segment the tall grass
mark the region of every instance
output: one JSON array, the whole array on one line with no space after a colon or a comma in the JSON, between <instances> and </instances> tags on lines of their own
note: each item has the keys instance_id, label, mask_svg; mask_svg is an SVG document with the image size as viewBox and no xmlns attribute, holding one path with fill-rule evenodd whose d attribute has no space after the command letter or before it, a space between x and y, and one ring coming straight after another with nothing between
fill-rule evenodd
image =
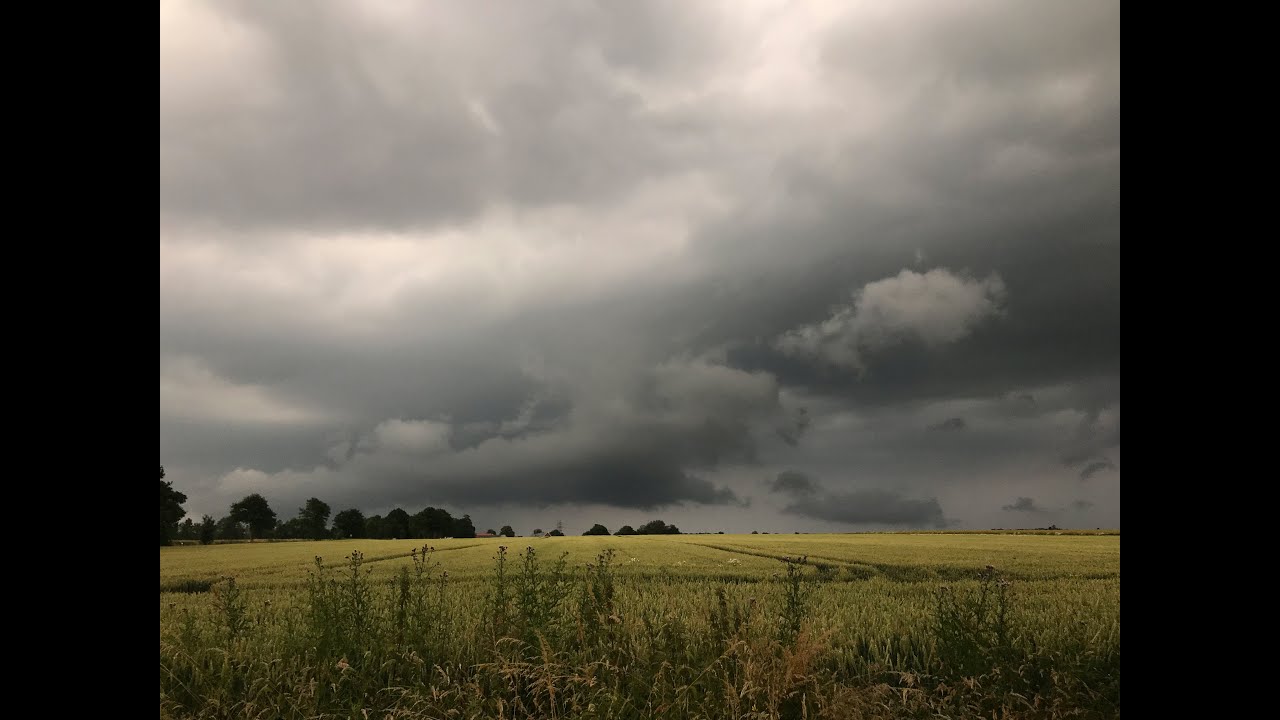
<instances>
[{"instance_id":1,"label":"tall grass","mask_svg":"<svg viewBox=\"0 0 1280 720\"><path fill-rule=\"evenodd\" d=\"M777 573L740 582L691 577L675 565L640 576L624 573L636 549L616 541L622 552L606 546L588 561L570 565L568 551L549 562L541 558L548 545L528 546L513 560L504 546L492 547L488 571L463 584L451 581L432 547L414 548L398 572L379 577L358 550L331 566L318 556L302 588L244 590L232 579L215 584L211 594L162 595L161 613L161 718L640 718L1119 717L1118 580L1010 581L990 567L948 584L855 577L816 566L807 558L785 558ZM1100 588L1104 596L1114 591L1115 607L1096 603ZM1034 592L1033 584L1051 584L1049 593Z\"/></svg>"}]
</instances>

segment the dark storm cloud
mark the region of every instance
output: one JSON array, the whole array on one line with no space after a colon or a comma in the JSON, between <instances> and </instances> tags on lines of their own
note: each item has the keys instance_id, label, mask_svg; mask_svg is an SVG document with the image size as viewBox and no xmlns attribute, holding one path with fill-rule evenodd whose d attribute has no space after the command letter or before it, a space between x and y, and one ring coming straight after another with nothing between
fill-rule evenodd
<instances>
[{"instance_id":1,"label":"dark storm cloud","mask_svg":"<svg viewBox=\"0 0 1280 720\"><path fill-rule=\"evenodd\" d=\"M1083 480L1087 480L1104 471L1116 469L1116 464L1104 453L1118 447L1120 442L1120 414L1118 409L1108 407L1088 414L1081 419L1077 426L1073 437L1062 457L1062 462L1069 467L1079 467L1079 477Z\"/></svg>"},{"instance_id":2,"label":"dark storm cloud","mask_svg":"<svg viewBox=\"0 0 1280 720\"><path fill-rule=\"evenodd\" d=\"M909 499L895 492L879 489L827 494L820 496L800 499L786 506L783 512L829 521L851 524L910 526L915 527L944 527L946 523L941 506L935 498L925 499Z\"/></svg>"},{"instance_id":3,"label":"dark storm cloud","mask_svg":"<svg viewBox=\"0 0 1280 720\"><path fill-rule=\"evenodd\" d=\"M754 278L745 279L732 300L747 309L726 319L725 337L773 336L822 319L854 289L914 264L920 250L930 267L969 269L978 277L994 272L1003 281L1007 302L1000 321L985 323L962 342L932 347L910 342L882 349L861 377L787 356L764 342L736 346L730 354L741 366L771 370L785 383L853 396L860 403L895 403L915 398L1001 392L1012 385L1035 386L1071 379L1118 377L1119 315L1118 192L1119 172L1118 24L1114 5L1076 6L1052 20L1022 4L988 3L963 12L891 13L835 25L823 49L834 83L848 83L849 91L868 92L867 85L901 99L890 116L895 128L865 141L854 137L831 153L798 152L778 167L803 213L771 207L752 211L710 231L737 255L768 252L771 237L786 236L792 254L775 259L774 283L788 287L787 297L752 297ZM868 187L910 187L910 197L880 197ZM1012 60L1039 43L1053 51L1028 62ZM1015 37L1007 33L1010 22L1026 30Z\"/></svg>"},{"instance_id":4,"label":"dark storm cloud","mask_svg":"<svg viewBox=\"0 0 1280 720\"><path fill-rule=\"evenodd\" d=\"M1002 510L1008 512L1023 512L1039 514L1044 514L1050 512L1036 504L1033 498L1027 497L1018 497L1014 503L1002 506Z\"/></svg>"},{"instance_id":5,"label":"dark storm cloud","mask_svg":"<svg viewBox=\"0 0 1280 720\"><path fill-rule=\"evenodd\" d=\"M367 6L338 3L229 3L212 4L203 31L221 34L234 55L206 60L225 62L228 74L244 68L233 90L201 96L177 86L186 77L216 74L215 69L190 67L177 51L161 57L161 216L171 221L198 220L244 227L403 228L461 221L502 200L533 204L606 201L644 178L698 162L706 123L674 124L648 107L643 96L616 84L615 72L691 74L717 54L714 27L697 22L702 13L684 3L601 4L556 3L505 7Z\"/></svg>"},{"instance_id":6,"label":"dark storm cloud","mask_svg":"<svg viewBox=\"0 0 1280 720\"><path fill-rule=\"evenodd\" d=\"M963 418L956 417L952 417L930 426L928 430L935 431L959 431L965 429L966 423Z\"/></svg>"},{"instance_id":7,"label":"dark storm cloud","mask_svg":"<svg viewBox=\"0 0 1280 720\"><path fill-rule=\"evenodd\" d=\"M746 3L550 3L512 7L316 3L163 3L161 14L161 458L194 512L222 513L229 502L257 490L294 508L309 496L370 509L431 504L658 509L741 518L741 530L781 518L766 500L745 508L761 479L787 469L828 482L786 510L790 521L926 526L942 522L942 504L966 523L999 523L1000 504L1016 493L1060 504L1089 492L1088 525L1118 526L1118 476L1119 450L1119 21L1115 3L1085 2L1038 9L1013 0L951 7L904 2L880 13L845 4L767 7ZM843 478L873 478L881 490L857 489Z\"/></svg>"},{"instance_id":8,"label":"dark storm cloud","mask_svg":"<svg viewBox=\"0 0 1280 720\"><path fill-rule=\"evenodd\" d=\"M1004 317L984 324L962 341L934 348L910 342L880 349L861 376L787 355L768 343L750 341L732 346L728 359L738 367L773 372L783 384L805 387L822 394L841 394L862 403L889 404L934 397L997 394L1012 388L1075 381L1111 386L1101 394L1080 398L1089 407L1098 408L1118 399L1119 295L1118 255L1114 246L1064 248L1013 247L1003 259L990 258L988 267L999 267L1008 300ZM821 319L829 299L814 298L806 311L811 319ZM795 325L790 316L778 320L779 333ZM975 245L971 254L978 257L991 253L989 248ZM1013 265L1023 255L1027 264ZM755 317L769 318L767 309Z\"/></svg>"},{"instance_id":9,"label":"dark storm cloud","mask_svg":"<svg viewBox=\"0 0 1280 720\"><path fill-rule=\"evenodd\" d=\"M1104 457L1087 464L1080 470L1080 475L1081 479L1088 479L1099 473L1108 470L1113 470L1117 466L1109 459Z\"/></svg>"},{"instance_id":10,"label":"dark storm cloud","mask_svg":"<svg viewBox=\"0 0 1280 720\"><path fill-rule=\"evenodd\" d=\"M289 499L318 495L339 503L383 507L443 502L458 507L504 505L542 507L559 504L591 504L614 508L657 509L685 503L747 507L749 500L700 476L725 464L748 465L758 464L758 439L780 411L773 379L698 361L665 363L646 372L624 397L624 405L592 406L590 397L571 405L562 397L531 401L503 422L452 424L445 420L388 420L356 438L330 437L327 466L308 472L285 471L235 476L217 490L231 498L253 482L275 487L276 497Z\"/></svg>"},{"instance_id":11,"label":"dark storm cloud","mask_svg":"<svg viewBox=\"0 0 1280 720\"><path fill-rule=\"evenodd\" d=\"M769 485L770 492L794 495L810 495L816 493L819 489L819 485L804 473L793 471L786 471L779 473Z\"/></svg>"},{"instance_id":12,"label":"dark storm cloud","mask_svg":"<svg viewBox=\"0 0 1280 720\"><path fill-rule=\"evenodd\" d=\"M810 427L811 421L807 408L802 407L797 409L784 425L774 428L778 437L791 446L796 446L804 432Z\"/></svg>"},{"instance_id":13,"label":"dark storm cloud","mask_svg":"<svg viewBox=\"0 0 1280 720\"><path fill-rule=\"evenodd\" d=\"M1086 511L1094 507L1095 503L1085 500L1076 500L1072 502L1072 508L1077 511Z\"/></svg>"}]
</instances>

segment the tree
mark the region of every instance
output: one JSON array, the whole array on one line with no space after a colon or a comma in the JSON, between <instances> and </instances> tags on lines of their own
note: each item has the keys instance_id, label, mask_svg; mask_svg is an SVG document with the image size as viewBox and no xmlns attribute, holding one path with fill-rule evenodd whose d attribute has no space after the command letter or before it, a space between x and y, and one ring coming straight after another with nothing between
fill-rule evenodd
<instances>
[{"instance_id":1,"label":"tree","mask_svg":"<svg viewBox=\"0 0 1280 720\"><path fill-rule=\"evenodd\" d=\"M486 534L492 535L496 536L498 534L495 530L491 529L487 529L489 530L486 530Z\"/></svg>"},{"instance_id":2,"label":"tree","mask_svg":"<svg viewBox=\"0 0 1280 720\"><path fill-rule=\"evenodd\" d=\"M680 534L679 530L676 526L667 524L660 520L652 520L636 529L636 534L645 535Z\"/></svg>"},{"instance_id":3,"label":"tree","mask_svg":"<svg viewBox=\"0 0 1280 720\"><path fill-rule=\"evenodd\" d=\"M274 533L274 537L278 539L298 539L308 537L308 531L300 517L295 517L276 526Z\"/></svg>"},{"instance_id":4,"label":"tree","mask_svg":"<svg viewBox=\"0 0 1280 720\"><path fill-rule=\"evenodd\" d=\"M456 538L474 538L476 535L476 529L469 515L465 515L460 519L455 521L453 529L452 536Z\"/></svg>"},{"instance_id":5,"label":"tree","mask_svg":"<svg viewBox=\"0 0 1280 720\"><path fill-rule=\"evenodd\" d=\"M753 534L759 534L758 531L754 530L750 533Z\"/></svg>"},{"instance_id":6,"label":"tree","mask_svg":"<svg viewBox=\"0 0 1280 720\"><path fill-rule=\"evenodd\" d=\"M410 529L411 537L420 538L442 538L455 535L455 526L457 522L448 511L432 507L428 507L411 517Z\"/></svg>"},{"instance_id":7,"label":"tree","mask_svg":"<svg viewBox=\"0 0 1280 720\"><path fill-rule=\"evenodd\" d=\"M175 538L182 540L196 540L196 528L193 520L188 517L178 527Z\"/></svg>"},{"instance_id":8,"label":"tree","mask_svg":"<svg viewBox=\"0 0 1280 720\"><path fill-rule=\"evenodd\" d=\"M615 536L631 535L635 535L637 534L636 530L629 525L623 525L615 534Z\"/></svg>"},{"instance_id":9,"label":"tree","mask_svg":"<svg viewBox=\"0 0 1280 720\"><path fill-rule=\"evenodd\" d=\"M375 539L380 539L385 537L384 518L380 515L374 515L365 518L365 537Z\"/></svg>"},{"instance_id":10,"label":"tree","mask_svg":"<svg viewBox=\"0 0 1280 720\"><path fill-rule=\"evenodd\" d=\"M249 531L249 538L262 537L275 527L277 517L275 512L270 508L266 499L262 495L255 493L230 506L230 519L234 522L247 524Z\"/></svg>"},{"instance_id":11,"label":"tree","mask_svg":"<svg viewBox=\"0 0 1280 720\"><path fill-rule=\"evenodd\" d=\"M172 482L164 482L165 470L161 464L160 469L160 546L171 545L173 537L177 529L177 524L186 513L181 504L186 502L187 498L185 494L173 489Z\"/></svg>"},{"instance_id":12,"label":"tree","mask_svg":"<svg viewBox=\"0 0 1280 720\"><path fill-rule=\"evenodd\" d=\"M302 536L311 539L323 539L328 536L327 527L331 511L330 506L317 498L313 497L306 501L304 507L300 508L298 518L301 528Z\"/></svg>"},{"instance_id":13,"label":"tree","mask_svg":"<svg viewBox=\"0 0 1280 720\"><path fill-rule=\"evenodd\" d=\"M591 528L583 533L584 536L610 535L610 534L606 527L600 524L594 524Z\"/></svg>"},{"instance_id":14,"label":"tree","mask_svg":"<svg viewBox=\"0 0 1280 720\"><path fill-rule=\"evenodd\" d=\"M410 517L406 511L397 507L388 513L382 524L382 537L396 539L410 537Z\"/></svg>"},{"instance_id":15,"label":"tree","mask_svg":"<svg viewBox=\"0 0 1280 720\"><path fill-rule=\"evenodd\" d=\"M514 537L515 533L513 529L510 525L504 525L499 532L500 535L507 537Z\"/></svg>"},{"instance_id":16,"label":"tree","mask_svg":"<svg viewBox=\"0 0 1280 720\"><path fill-rule=\"evenodd\" d=\"M218 539L227 540L238 540L245 539L247 535L247 531L245 525L232 519L229 515L219 520L216 525L216 535Z\"/></svg>"},{"instance_id":17,"label":"tree","mask_svg":"<svg viewBox=\"0 0 1280 720\"><path fill-rule=\"evenodd\" d=\"M540 536L544 534L544 532L542 529L538 528L533 530L533 535L536 536Z\"/></svg>"},{"instance_id":18,"label":"tree","mask_svg":"<svg viewBox=\"0 0 1280 720\"><path fill-rule=\"evenodd\" d=\"M553 537L563 537L564 533L558 528L551 531L546 535Z\"/></svg>"},{"instance_id":19,"label":"tree","mask_svg":"<svg viewBox=\"0 0 1280 720\"><path fill-rule=\"evenodd\" d=\"M366 531L366 520L359 509L348 509L340 512L334 517L333 524L337 535L341 538L364 538Z\"/></svg>"},{"instance_id":20,"label":"tree","mask_svg":"<svg viewBox=\"0 0 1280 720\"><path fill-rule=\"evenodd\" d=\"M199 529L199 544L206 545L212 544L215 537L217 526L216 520L212 516L205 514L202 519Z\"/></svg>"}]
</instances>

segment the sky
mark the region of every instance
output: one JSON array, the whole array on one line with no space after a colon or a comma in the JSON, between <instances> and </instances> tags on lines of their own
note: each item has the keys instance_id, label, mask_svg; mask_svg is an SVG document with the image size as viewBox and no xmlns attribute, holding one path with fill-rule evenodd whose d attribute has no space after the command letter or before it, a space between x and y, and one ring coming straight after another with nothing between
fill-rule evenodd
<instances>
[{"instance_id":1,"label":"sky","mask_svg":"<svg viewBox=\"0 0 1280 720\"><path fill-rule=\"evenodd\" d=\"M435 506L471 516L478 528L618 527L660 518L688 532L790 532L1120 526L1120 30L1118 2L785 2L780 0L490 3L221 1L160 4L160 460L191 517L226 515L230 503L260 492L285 521L310 497L370 514Z\"/></svg>"}]
</instances>

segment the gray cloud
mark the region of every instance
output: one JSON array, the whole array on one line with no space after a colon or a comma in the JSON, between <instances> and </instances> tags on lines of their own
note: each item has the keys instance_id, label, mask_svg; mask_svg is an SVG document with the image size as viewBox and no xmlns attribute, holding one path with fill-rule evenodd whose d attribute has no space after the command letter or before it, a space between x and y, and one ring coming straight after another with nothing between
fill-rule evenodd
<instances>
[{"instance_id":1,"label":"gray cloud","mask_svg":"<svg viewBox=\"0 0 1280 720\"><path fill-rule=\"evenodd\" d=\"M810 426L811 420L807 408L801 407L795 411L785 424L775 428L776 434L785 442L793 447L798 445L800 438Z\"/></svg>"},{"instance_id":2,"label":"gray cloud","mask_svg":"<svg viewBox=\"0 0 1280 720\"><path fill-rule=\"evenodd\" d=\"M929 429L933 431L959 431L965 429L966 423L964 419L959 417L952 417L929 426Z\"/></svg>"},{"instance_id":3,"label":"gray cloud","mask_svg":"<svg viewBox=\"0 0 1280 720\"><path fill-rule=\"evenodd\" d=\"M294 508L311 495L372 510L452 503L455 510L497 508L546 526L543 510L615 524L657 507L682 528L706 516L729 531L794 524L841 530L847 512L784 512L773 492L747 507L761 481L787 470L829 480L809 497L934 523L944 505L961 525L1000 525L1000 504L1016 493L1062 504L1087 491L1080 523L1119 526L1119 19L1114 3L1075 3L1047 9L1001 0L958 9L903 2L888 13L837 3L778 9L750 3L551 3L505 8L336 4L168 3L161 5L161 456L192 513L219 513L249 491ZM867 478L911 507L852 494L870 492L840 478ZM965 432L926 432L959 418Z\"/></svg>"},{"instance_id":4,"label":"gray cloud","mask_svg":"<svg viewBox=\"0 0 1280 720\"><path fill-rule=\"evenodd\" d=\"M789 331L778 338L776 345L783 353L804 357L814 357L833 365L863 369L866 355L905 341L914 340L930 347L954 343L969 334L978 323L1000 313L1005 291L1003 282L995 275L979 281L956 275L945 269L934 269L922 274L906 269L896 276L869 283L856 292L853 304L838 306L828 319Z\"/></svg>"},{"instance_id":5,"label":"gray cloud","mask_svg":"<svg viewBox=\"0 0 1280 720\"><path fill-rule=\"evenodd\" d=\"M1038 514L1048 514L1050 511L1038 506L1032 498L1028 497L1018 497L1014 503L1002 506L1002 510L1008 512L1022 512Z\"/></svg>"},{"instance_id":6,"label":"gray cloud","mask_svg":"<svg viewBox=\"0 0 1280 720\"><path fill-rule=\"evenodd\" d=\"M1103 471L1116 469L1116 466L1109 458L1103 457L1099 459L1088 463L1080 470L1080 475L1081 479L1088 479Z\"/></svg>"},{"instance_id":7,"label":"gray cloud","mask_svg":"<svg viewBox=\"0 0 1280 720\"><path fill-rule=\"evenodd\" d=\"M652 108L643 95L619 82L619 75L693 74L717 57L712 34L666 30L699 27L699 11L675 3L599 7L565 3L509 8L364 7L339 4L269 4L235 2L161 9L161 221L232 223L241 227L401 229L462 221L502 201L541 205L613 200L637 182L688 167L700 159L696 150L710 128Z\"/></svg>"},{"instance_id":8,"label":"gray cloud","mask_svg":"<svg viewBox=\"0 0 1280 720\"><path fill-rule=\"evenodd\" d=\"M792 471L785 471L779 474L769 485L770 492L792 495L811 495L819 491L819 484L803 473Z\"/></svg>"},{"instance_id":9,"label":"gray cloud","mask_svg":"<svg viewBox=\"0 0 1280 720\"><path fill-rule=\"evenodd\" d=\"M1081 418L1069 443L1062 457L1062 462L1069 467L1079 467L1079 477L1083 480L1087 480L1104 471L1116 469L1116 464L1104 453L1118 448L1120 440L1120 412L1118 406L1109 406L1092 412Z\"/></svg>"},{"instance_id":10,"label":"gray cloud","mask_svg":"<svg viewBox=\"0 0 1280 720\"><path fill-rule=\"evenodd\" d=\"M874 489L828 494L823 496L798 499L785 507L783 512L846 524L885 525L945 527L946 523L941 506L935 498L925 499L908 499L893 491Z\"/></svg>"},{"instance_id":11,"label":"gray cloud","mask_svg":"<svg viewBox=\"0 0 1280 720\"><path fill-rule=\"evenodd\" d=\"M1085 500L1078 500L1072 501L1071 508L1077 511L1086 511L1096 506L1095 503Z\"/></svg>"},{"instance_id":12,"label":"gray cloud","mask_svg":"<svg viewBox=\"0 0 1280 720\"><path fill-rule=\"evenodd\" d=\"M758 464L756 438L780 411L773 379L699 361L667 362L646 372L622 405L593 405L588 397L566 409L556 404L549 415L539 421L540 402L527 404L516 417L502 422L458 425L439 419L388 419L356 438L334 437L327 452L330 463L305 471L287 469L272 473L234 473L219 485L224 497L233 498L254 482L273 486L288 497L321 494L342 503L359 503L362 497L377 496L381 505L422 503L424 497L461 506L508 504L538 506L578 503L653 510L679 503L746 504L732 489L714 484L698 475L727 463Z\"/></svg>"}]
</instances>

